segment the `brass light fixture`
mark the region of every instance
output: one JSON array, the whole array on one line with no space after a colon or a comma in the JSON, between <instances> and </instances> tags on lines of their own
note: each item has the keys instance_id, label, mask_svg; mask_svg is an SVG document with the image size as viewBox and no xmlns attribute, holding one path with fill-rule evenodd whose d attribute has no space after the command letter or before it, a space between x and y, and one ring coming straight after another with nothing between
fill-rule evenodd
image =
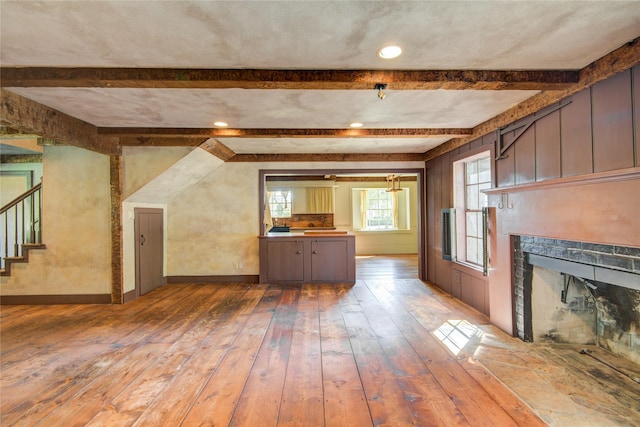
<instances>
[{"instance_id":1,"label":"brass light fixture","mask_svg":"<svg viewBox=\"0 0 640 427\"><path fill-rule=\"evenodd\" d=\"M400 187L400 175L396 175L392 174L386 177L387 183L387 187L386 192L394 192L403 191Z\"/></svg>"},{"instance_id":2,"label":"brass light fixture","mask_svg":"<svg viewBox=\"0 0 640 427\"><path fill-rule=\"evenodd\" d=\"M387 84L383 83L379 83L374 86L375 91L376 90L378 90L378 91L377 95L380 100L383 100L386 96L386 94L382 91L387 89Z\"/></svg>"}]
</instances>

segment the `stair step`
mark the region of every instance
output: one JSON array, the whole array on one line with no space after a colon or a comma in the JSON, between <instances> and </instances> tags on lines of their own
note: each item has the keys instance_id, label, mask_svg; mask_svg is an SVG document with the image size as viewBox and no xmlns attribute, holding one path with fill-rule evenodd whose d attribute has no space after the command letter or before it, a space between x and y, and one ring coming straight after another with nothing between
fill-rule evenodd
<instances>
[{"instance_id":1,"label":"stair step","mask_svg":"<svg viewBox=\"0 0 640 427\"><path fill-rule=\"evenodd\" d=\"M23 248L32 249L45 249L46 247L46 245L42 243L25 243L21 245Z\"/></svg>"},{"instance_id":2,"label":"stair step","mask_svg":"<svg viewBox=\"0 0 640 427\"><path fill-rule=\"evenodd\" d=\"M46 245L42 243L25 243L21 244L22 250L23 255L16 257L5 257L4 269L0 269L0 276L11 276L11 263L29 263L29 251L33 249L46 249Z\"/></svg>"}]
</instances>

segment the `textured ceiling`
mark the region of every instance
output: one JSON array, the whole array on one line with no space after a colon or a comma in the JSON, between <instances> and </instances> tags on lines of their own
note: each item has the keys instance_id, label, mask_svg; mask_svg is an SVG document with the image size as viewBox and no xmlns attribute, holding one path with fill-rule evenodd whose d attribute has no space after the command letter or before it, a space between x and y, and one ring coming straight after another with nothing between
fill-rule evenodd
<instances>
[{"instance_id":1,"label":"textured ceiling","mask_svg":"<svg viewBox=\"0 0 640 427\"><path fill-rule=\"evenodd\" d=\"M640 1L543 1L400 2L384 1L265 1L255 2L233 1L104 1L2 2L0 8L0 62L3 67L85 67L321 70L578 70L640 35ZM381 102L373 90L204 89L8 87L10 91L100 127L209 128L217 120L225 120L232 128L343 129L355 120L364 123L364 128L472 128L539 92L535 90L394 90L392 84ZM422 153L450 139L440 136L431 138L366 139L362 138L303 139L273 138L217 138L236 153ZM375 56L378 48L393 41L403 47L404 53L397 59L385 61Z\"/></svg>"}]
</instances>

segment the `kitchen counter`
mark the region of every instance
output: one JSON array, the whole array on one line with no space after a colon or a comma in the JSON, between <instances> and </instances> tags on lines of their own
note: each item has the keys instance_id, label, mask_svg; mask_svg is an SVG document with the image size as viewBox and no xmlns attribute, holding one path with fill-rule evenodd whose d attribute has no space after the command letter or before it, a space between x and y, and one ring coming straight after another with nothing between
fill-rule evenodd
<instances>
[{"instance_id":1,"label":"kitchen counter","mask_svg":"<svg viewBox=\"0 0 640 427\"><path fill-rule=\"evenodd\" d=\"M294 231L286 232L269 232L264 235L257 237L262 238L287 237L306 237L329 236L355 236L355 234L351 232L345 231L335 230L335 228L328 228L324 229L318 228L312 229L290 229Z\"/></svg>"},{"instance_id":2,"label":"kitchen counter","mask_svg":"<svg viewBox=\"0 0 640 427\"><path fill-rule=\"evenodd\" d=\"M279 284L327 283L344 283L351 284L355 283L355 234L346 231L330 230L308 230L304 232L274 232L259 237L260 262L260 283Z\"/></svg>"}]
</instances>

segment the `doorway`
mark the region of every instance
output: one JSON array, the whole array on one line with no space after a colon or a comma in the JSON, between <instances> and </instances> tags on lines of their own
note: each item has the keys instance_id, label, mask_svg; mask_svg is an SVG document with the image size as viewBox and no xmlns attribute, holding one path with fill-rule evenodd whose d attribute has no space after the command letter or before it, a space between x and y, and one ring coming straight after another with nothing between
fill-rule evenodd
<instances>
[{"instance_id":1,"label":"doorway","mask_svg":"<svg viewBox=\"0 0 640 427\"><path fill-rule=\"evenodd\" d=\"M141 296L163 285L164 284L163 271L163 210L150 208L134 208L134 226L136 242L135 247L136 275L136 296Z\"/></svg>"},{"instance_id":2,"label":"doorway","mask_svg":"<svg viewBox=\"0 0 640 427\"><path fill-rule=\"evenodd\" d=\"M424 169L420 168L405 169L401 168L389 168L387 169L344 169L340 170L330 169L312 169L290 170L283 169L271 170L259 170L259 209L260 221L259 226L261 236L265 233L265 197L267 189L267 177L277 177L294 181L300 178L307 180L314 176L318 179L336 178L340 175L344 180L359 181L376 180L381 179L386 184L386 177L390 175L401 176L415 176L416 188L416 218L418 276L420 280L426 280L426 236L425 232L426 228L425 190Z\"/></svg>"}]
</instances>

